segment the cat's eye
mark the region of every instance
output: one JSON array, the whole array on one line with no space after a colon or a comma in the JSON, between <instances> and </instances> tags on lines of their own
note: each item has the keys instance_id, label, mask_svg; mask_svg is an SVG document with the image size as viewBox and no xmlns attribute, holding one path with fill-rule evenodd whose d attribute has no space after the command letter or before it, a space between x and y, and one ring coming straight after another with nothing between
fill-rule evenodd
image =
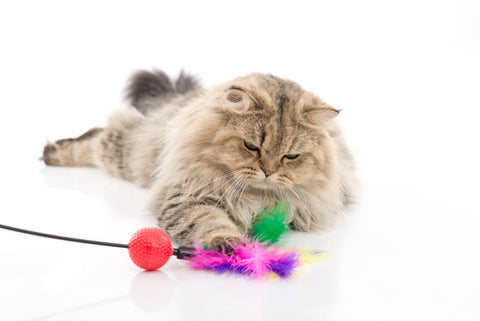
<instances>
[{"instance_id":1,"label":"cat's eye","mask_svg":"<svg viewBox=\"0 0 480 321\"><path fill-rule=\"evenodd\" d=\"M247 142L248 141L244 141L244 144L247 149L251 151L259 151L259 148L256 146L252 144Z\"/></svg>"},{"instance_id":2,"label":"cat's eye","mask_svg":"<svg viewBox=\"0 0 480 321\"><path fill-rule=\"evenodd\" d=\"M283 156L287 159L288 159L292 160L297 158L301 155L299 154L288 154Z\"/></svg>"}]
</instances>

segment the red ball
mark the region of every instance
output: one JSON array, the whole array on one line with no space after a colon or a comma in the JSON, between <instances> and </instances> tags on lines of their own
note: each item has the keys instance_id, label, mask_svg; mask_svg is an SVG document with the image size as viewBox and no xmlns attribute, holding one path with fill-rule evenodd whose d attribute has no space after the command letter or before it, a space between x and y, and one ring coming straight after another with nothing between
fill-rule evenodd
<instances>
[{"instance_id":1,"label":"red ball","mask_svg":"<svg viewBox=\"0 0 480 321\"><path fill-rule=\"evenodd\" d=\"M139 267L148 271L153 271L158 269L166 263L173 254L173 250L170 239L166 233L160 229L155 227L147 227L141 229L134 233L128 245L129 254L132 261Z\"/></svg>"}]
</instances>

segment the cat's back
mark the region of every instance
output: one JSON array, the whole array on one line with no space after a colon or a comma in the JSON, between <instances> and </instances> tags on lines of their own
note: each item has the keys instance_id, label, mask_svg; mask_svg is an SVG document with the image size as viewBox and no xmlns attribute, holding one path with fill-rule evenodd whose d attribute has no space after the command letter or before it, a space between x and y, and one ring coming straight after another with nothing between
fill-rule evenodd
<instances>
[{"instance_id":1,"label":"cat's back","mask_svg":"<svg viewBox=\"0 0 480 321\"><path fill-rule=\"evenodd\" d=\"M150 187L155 180L161 160L161 154L165 152L166 146L176 142L180 139L178 133L188 129L190 123L199 107L196 101L202 96L203 90L199 89L190 91L183 95L178 95L167 101L161 97L151 97L148 101L149 107L148 112L143 114L144 119L134 132L131 133L130 140L132 150L130 162L135 182L142 187Z\"/></svg>"}]
</instances>

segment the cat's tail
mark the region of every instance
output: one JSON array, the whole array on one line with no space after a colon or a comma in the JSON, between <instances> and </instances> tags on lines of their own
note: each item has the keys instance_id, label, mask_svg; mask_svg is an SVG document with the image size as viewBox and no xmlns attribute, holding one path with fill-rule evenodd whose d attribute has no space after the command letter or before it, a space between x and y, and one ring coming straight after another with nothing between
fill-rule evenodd
<instances>
[{"instance_id":1,"label":"cat's tail","mask_svg":"<svg viewBox=\"0 0 480 321\"><path fill-rule=\"evenodd\" d=\"M141 70L136 72L131 77L128 85L125 90L126 98L136 109L145 114L178 96L184 95L190 92L195 91L201 87L199 82L196 77L187 74L182 70L176 79L171 79L164 71L157 69L151 71Z\"/></svg>"}]
</instances>

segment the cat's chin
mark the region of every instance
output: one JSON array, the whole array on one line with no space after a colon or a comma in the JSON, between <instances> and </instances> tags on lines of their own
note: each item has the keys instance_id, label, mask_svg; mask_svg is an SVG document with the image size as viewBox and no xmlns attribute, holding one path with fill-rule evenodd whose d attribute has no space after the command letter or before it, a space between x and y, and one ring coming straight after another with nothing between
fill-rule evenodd
<instances>
[{"instance_id":1,"label":"cat's chin","mask_svg":"<svg viewBox=\"0 0 480 321\"><path fill-rule=\"evenodd\" d=\"M275 183L267 180L258 180L251 182L250 185L253 188L258 189L264 191L275 191L282 187Z\"/></svg>"}]
</instances>

